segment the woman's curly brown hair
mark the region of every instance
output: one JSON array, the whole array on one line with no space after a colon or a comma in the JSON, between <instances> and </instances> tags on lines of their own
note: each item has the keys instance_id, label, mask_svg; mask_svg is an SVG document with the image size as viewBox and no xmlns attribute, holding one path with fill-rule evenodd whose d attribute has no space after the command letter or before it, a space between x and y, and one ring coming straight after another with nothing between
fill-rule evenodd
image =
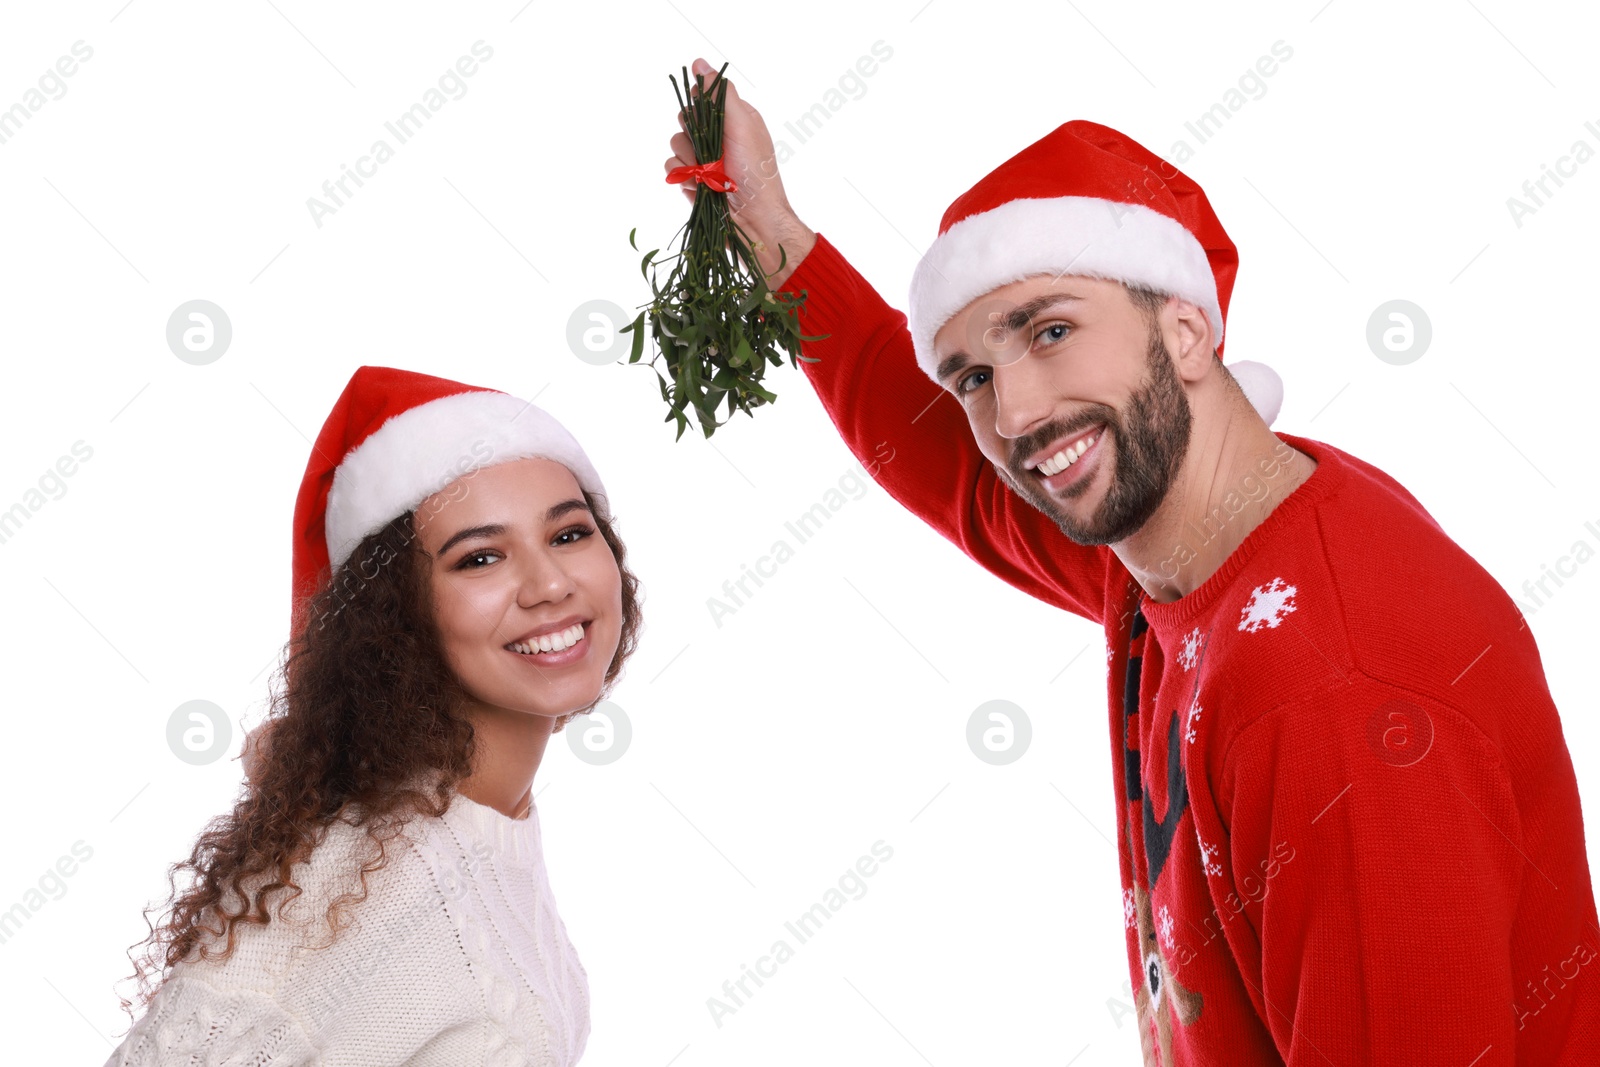
<instances>
[{"instance_id":1,"label":"woman's curly brown hair","mask_svg":"<svg viewBox=\"0 0 1600 1067\"><path fill-rule=\"evenodd\" d=\"M147 989L147 975L190 958L227 960L235 949L239 925L268 925L268 896L285 889L279 908L304 892L290 877L293 864L308 858L337 816L367 829L369 856L360 866L362 893L337 897L328 908L327 923L337 937L342 909L366 900L366 876L386 864L385 846L414 814L442 817L457 784L472 772L474 729L460 709L467 694L447 663L434 615L428 575L429 556L416 537L413 510L366 537L336 573L324 572L316 594L296 605L297 624L281 667L285 687L271 698L259 762L232 812L214 818L200 835L189 858L169 868L170 916L139 943L153 946L134 966L143 1007L160 988ZM622 623L619 643L594 703L557 719L554 730L594 708L610 691L637 645L642 622L640 582L625 564L625 550L604 501L582 491L621 574ZM178 895L175 882L179 871L192 872L191 888ZM227 938L220 953L203 944L208 938Z\"/></svg>"}]
</instances>

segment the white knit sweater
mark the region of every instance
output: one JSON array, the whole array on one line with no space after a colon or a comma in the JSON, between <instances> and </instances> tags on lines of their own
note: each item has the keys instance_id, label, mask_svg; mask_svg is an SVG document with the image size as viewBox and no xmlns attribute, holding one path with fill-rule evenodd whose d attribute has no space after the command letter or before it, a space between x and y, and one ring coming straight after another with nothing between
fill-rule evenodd
<instances>
[{"instance_id":1,"label":"white knit sweater","mask_svg":"<svg viewBox=\"0 0 1600 1067\"><path fill-rule=\"evenodd\" d=\"M368 898L344 912L353 922L334 939L324 919L328 902L341 892L360 893L359 865L367 847L365 829L337 819L309 859L294 866L295 881L306 892L284 908L289 924L276 915L285 890L274 891L267 926L238 925L235 953L226 962L187 960L173 967L143 1016L108 1060L105 1067L310 1067L566 1067L579 1061L590 1029L587 978L556 909L543 862L537 808L516 820L457 793L443 818L418 817L387 845L387 866L367 875Z\"/></svg>"}]
</instances>

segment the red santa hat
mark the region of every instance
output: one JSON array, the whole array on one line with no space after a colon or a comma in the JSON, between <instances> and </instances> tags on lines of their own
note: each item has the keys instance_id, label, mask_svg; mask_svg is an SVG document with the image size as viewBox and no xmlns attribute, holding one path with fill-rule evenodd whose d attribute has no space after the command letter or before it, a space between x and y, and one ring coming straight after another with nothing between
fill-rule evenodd
<instances>
[{"instance_id":1,"label":"red santa hat","mask_svg":"<svg viewBox=\"0 0 1600 1067\"><path fill-rule=\"evenodd\" d=\"M1001 164L951 204L941 219L938 237L915 268L909 298L909 320L917 363L936 382L933 340L939 329L967 304L995 288L1041 273L1088 276L1144 286L1181 297L1205 310L1221 353L1225 317L1238 263L1237 251L1198 185L1167 162L1118 131L1083 119L1063 124ZM1282 404L1282 380L1265 364L1243 361L1227 365L1259 413L1270 425Z\"/></svg>"},{"instance_id":2,"label":"red santa hat","mask_svg":"<svg viewBox=\"0 0 1600 1067\"><path fill-rule=\"evenodd\" d=\"M542 457L563 463L609 517L602 480L576 440L549 412L504 392L389 367L361 366L355 371L322 427L308 461L295 505L292 574L297 629L302 599L316 592L321 575L336 571L366 537L471 471L520 458Z\"/></svg>"}]
</instances>

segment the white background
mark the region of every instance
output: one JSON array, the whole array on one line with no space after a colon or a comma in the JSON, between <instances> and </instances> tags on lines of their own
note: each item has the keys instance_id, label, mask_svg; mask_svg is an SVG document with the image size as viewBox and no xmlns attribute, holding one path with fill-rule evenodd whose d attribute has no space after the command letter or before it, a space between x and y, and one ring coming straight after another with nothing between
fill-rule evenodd
<instances>
[{"instance_id":1,"label":"white background","mask_svg":"<svg viewBox=\"0 0 1600 1067\"><path fill-rule=\"evenodd\" d=\"M662 178L675 105L668 77L700 55L721 65L794 153L782 169L792 204L898 307L946 204L1002 160L1072 117L1116 126L1170 159L1176 141L1242 253L1225 354L1276 366L1287 390L1277 428L1332 443L1391 472L1513 596L1581 539L1600 549L1592 428L1596 353L1592 318L1599 160L1585 165L1518 227L1505 201L1582 138L1598 150L1593 12L1492 0L1431 3L898 3L384 4L108 2L7 7L0 24L0 107L11 107L80 39L94 54L0 149L5 389L0 510L19 502L80 438L94 453L0 550L7 686L3 910L18 904L80 839L93 854L0 948L7 1061L100 1063L128 1024L114 997L171 865L242 786L237 743L259 717L288 623L291 507L313 436L354 367L385 363L535 397L582 441L606 482L647 601L644 641L615 697L635 726L631 749L610 766L588 766L556 738L536 781L552 884L592 983L593 1029L584 1064L1134 1064L1140 1053L1126 994L1101 630L1002 585L870 483L719 629L705 604L830 489L866 481L797 369L770 373L780 402L703 440L693 431L675 444L651 370L583 363L565 342L569 315L592 298L635 308L650 296L626 237L667 247L688 205ZM1531 616L1593 827L1600 799L1600 742L1591 677L1600 561L1588 562ZM881 838L894 857L720 1029L705 1006ZM305 203L358 157L481 38L494 56L319 229ZM230 758L191 767L167 748L168 716L188 699L214 700L235 720ZM1014 765L988 766L966 748L967 716L991 698L1017 702L1033 721L1032 748ZM1433 322L1430 350L1406 367L1380 362L1364 340L1372 309L1395 297L1415 301ZM235 335L222 359L193 367L168 350L164 326L177 305L198 297L225 309ZM1184 130L1281 39L1294 53L1206 144ZM880 39L893 53L803 145L779 126L812 108ZM1391 608L1429 627L1433 609L1396 584Z\"/></svg>"}]
</instances>

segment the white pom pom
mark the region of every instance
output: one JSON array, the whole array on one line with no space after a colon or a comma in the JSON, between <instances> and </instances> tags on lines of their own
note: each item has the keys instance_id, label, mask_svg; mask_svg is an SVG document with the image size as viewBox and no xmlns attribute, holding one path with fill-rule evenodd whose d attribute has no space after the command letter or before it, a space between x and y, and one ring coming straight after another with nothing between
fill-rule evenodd
<instances>
[{"instance_id":1,"label":"white pom pom","mask_svg":"<svg viewBox=\"0 0 1600 1067\"><path fill-rule=\"evenodd\" d=\"M1227 368L1237 381L1252 405L1269 426L1274 422L1280 411L1283 397L1283 383L1277 373L1264 363L1246 360L1228 363Z\"/></svg>"}]
</instances>

